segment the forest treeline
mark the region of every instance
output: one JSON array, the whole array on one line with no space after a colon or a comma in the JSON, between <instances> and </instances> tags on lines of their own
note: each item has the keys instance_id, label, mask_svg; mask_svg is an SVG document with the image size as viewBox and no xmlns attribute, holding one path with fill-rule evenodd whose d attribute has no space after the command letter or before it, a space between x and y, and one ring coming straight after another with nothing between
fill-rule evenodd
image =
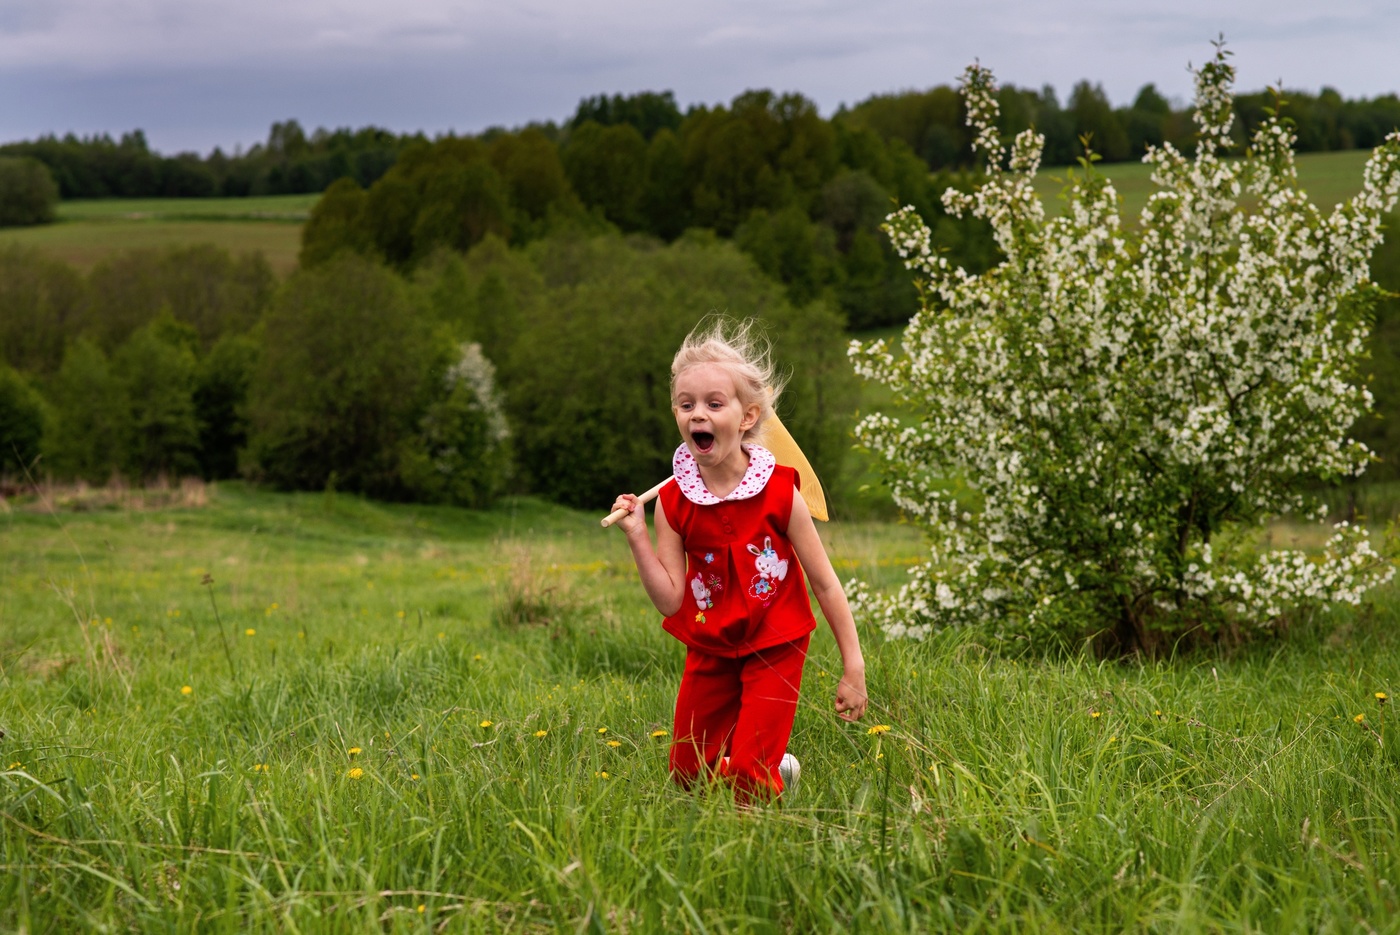
<instances>
[{"instance_id":1,"label":"forest treeline","mask_svg":"<svg viewBox=\"0 0 1400 935\"><path fill-rule=\"evenodd\" d=\"M379 259L346 251L279 282L259 255L236 258L211 246L135 251L109 258L86 275L28 248L0 249L0 478L106 481L116 475L134 480L160 476L244 477L285 489L340 489L386 498L480 506L506 491L530 491L566 504L599 507L621 490L643 489L667 474L678 436L669 409L669 362L681 339L708 310L761 318L791 379L779 408L823 477L841 484L856 401L840 313L826 300L797 305L732 243L696 230L671 242L582 228L559 228L520 247L491 234L465 254L443 248L406 273Z\"/></svg>"},{"instance_id":2,"label":"forest treeline","mask_svg":"<svg viewBox=\"0 0 1400 935\"><path fill-rule=\"evenodd\" d=\"M0 481L146 479L158 476L243 477L285 489L355 491L379 497L481 506L505 492L532 492L569 505L598 508L619 491L642 489L667 472L677 436L669 408L669 358L685 333L708 311L761 318L790 379L779 410L844 513L862 509L859 464L850 464L850 435L859 396L845 353L845 320L829 293L800 304L732 241L696 228L671 241L586 224L562 224L520 246L490 232L465 253L442 246L406 270L372 254L344 250L279 281L259 254L236 257L211 246L132 251L109 258L84 274L31 248L0 248ZM1378 411L1353 429L1380 457L1366 479L1400 478L1400 299L1380 303L1370 344L1369 380ZM1391 239L1373 259L1376 280L1400 293L1400 239Z\"/></svg>"},{"instance_id":3,"label":"forest treeline","mask_svg":"<svg viewBox=\"0 0 1400 935\"><path fill-rule=\"evenodd\" d=\"M161 155L151 149L141 129L119 136L50 136L0 146L0 155L35 157L51 169L62 198L247 196L320 192L345 176L366 187L383 175L407 147L428 142L425 134L398 134L376 127L305 130L296 119L273 123L267 139L243 151ZM1194 133L1189 104L1174 106L1151 83L1140 89L1131 104L1114 107L1099 84L1081 80L1062 103L1054 88L1028 89L1007 85L999 91L1002 130L1012 134L1033 125L1046 136L1044 165L1072 165L1082 152L1081 138L1087 136L1107 163L1140 158L1146 146L1169 141L1190 152ZM873 130L886 141L900 140L932 170L974 168L961 93L954 87L942 85L926 90L876 95L835 113L829 123ZM1288 91L1282 95L1286 114L1296 123L1299 153L1371 148L1400 123L1400 98L1395 94L1347 100L1333 88L1318 92ZM671 92L587 97L568 121L531 124L548 141L562 148L583 125L631 126L647 141L664 129L677 134L682 145L713 108L695 104L682 111ZM1236 96L1236 139L1242 143L1278 101L1269 90ZM803 97L761 91L748 93L781 98L816 111ZM477 136L483 143L506 131L494 128Z\"/></svg>"}]
</instances>

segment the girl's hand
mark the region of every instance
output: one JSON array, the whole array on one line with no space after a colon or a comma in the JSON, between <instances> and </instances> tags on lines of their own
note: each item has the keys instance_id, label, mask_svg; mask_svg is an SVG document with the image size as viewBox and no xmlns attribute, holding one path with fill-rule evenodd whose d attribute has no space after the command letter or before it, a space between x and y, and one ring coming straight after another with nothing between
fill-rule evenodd
<instances>
[{"instance_id":1,"label":"girl's hand","mask_svg":"<svg viewBox=\"0 0 1400 935\"><path fill-rule=\"evenodd\" d=\"M616 499L610 512L614 512L619 509L627 509L629 514L619 519L615 524L630 536L635 530L640 529L644 531L646 527L644 513L639 514L637 510L638 502L636 495L628 493L620 495Z\"/></svg>"},{"instance_id":2,"label":"girl's hand","mask_svg":"<svg viewBox=\"0 0 1400 935\"><path fill-rule=\"evenodd\" d=\"M846 669L838 685L835 700L835 709L839 717L847 721L854 722L864 715L868 702L864 673L863 669Z\"/></svg>"}]
</instances>

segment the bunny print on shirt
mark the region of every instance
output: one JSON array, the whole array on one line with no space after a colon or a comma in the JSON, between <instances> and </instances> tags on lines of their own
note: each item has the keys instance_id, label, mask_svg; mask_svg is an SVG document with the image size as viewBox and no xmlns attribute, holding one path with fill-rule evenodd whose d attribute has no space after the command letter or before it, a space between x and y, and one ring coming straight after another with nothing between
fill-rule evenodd
<instances>
[{"instance_id":1,"label":"bunny print on shirt","mask_svg":"<svg viewBox=\"0 0 1400 935\"><path fill-rule=\"evenodd\" d=\"M777 553L772 546L771 537L765 536L762 550L752 544L747 545L747 549L755 558L755 567L758 573L752 580L749 590L750 597L763 601L765 605L777 594L777 583L785 579L788 573L789 559L779 559Z\"/></svg>"}]
</instances>

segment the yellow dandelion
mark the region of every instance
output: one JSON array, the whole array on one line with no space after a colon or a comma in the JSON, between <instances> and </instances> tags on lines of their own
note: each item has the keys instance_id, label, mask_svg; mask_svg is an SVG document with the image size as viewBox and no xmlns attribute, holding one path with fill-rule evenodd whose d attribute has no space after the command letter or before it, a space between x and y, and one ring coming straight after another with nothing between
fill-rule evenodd
<instances>
[{"instance_id":1,"label":"yellow dandelion","mask_svg":"<svg viewBox=\"0 0 1400 935\"><path fill-rule=\"evenodd\" d=\"M192 694L193 690L192 686L188 685L183 685L180 690L181 694L187 696Z\"/></svg>"},{"instance_id":2,"label":"yellow dandelion","mask_svg":"<svg viewBox=\"0 0 1400 935\"><path fill-rule=\"evenodd\" d=\"M411 773L410 777L411 780L416 781L420 779L420 774L416 773Z\"/></svg>"},{"instance_id":3,"label":"yellow dandelion","mask_svg":"<svg viewBox=\"0 0 1400 935\"><path fill-rule=\"evenodd\" d=\"M480 654L476 654L471 658L475 661L482 661L484 657Z\"/></svg>"},{"instance_id":4,"label":"yellow dandelion","mask_svg":"<svg viewBox=\"0 0 1400 935\"><path fill-rule=\"evenodd\" d=\"M1116 742L1116 735L1112 735L1108 738L1108 742L1111 743Z\"/></svg>"},{"instance_id":5,"label":"yellow dandelion","mask_svg":"<svg viewBox=\"0 0 1400 935\"><path fill-rule=\"evenodd\" d=\"M1159 718L1162 716L1162 712L1158 709L1154 709L1154 716Z\"/></svg>"},{"instance_id":6,"label":"yellow dandelion","mask_svg":"<svg viewBox=\"0 0 1400 935\"><path fill-rule=\"evenodd\" d=\"M349 769L346 775L352 780L360 780L364 775L364 769L357 767Z\"/></svg>"},{"instance_id":7,"label":"yellow dandelion","mask_svg":"<svg viewBox=\"0 0 1400 935\"><path fill-rule=\"evenodd\" d=\"M416 910L418 914L424 914L426 910L426 905L421 903L417 905Z\"/></svg>"},{"instance_id":8,"label":"yellow dandelion","mask_svg":"<svg viewBox=\"0 0 1400 935\"><path fill-rule=\"evenodd\" d=\"M601 735L608 732L608 727L601 727L597 729L597 733Z\"/></svg>"},{"instance_id":9,"label":"yellow dandelion","mask_svg":"<svg viewBox=\"0 0 1400 935\"><path fill-rule=\"evenodd\" d=\"M105 617L103 621L104 625L110 627L113 622L113 618L109 617Z\"/></svg>"},{"instance_id":10,"label":"yellow dandelion","mask_svg":"<svg viewBox=\"0 0 1400 935\"><path fill-rule=\"evenodd\" d=\"M867 733L870 735L879 735L890 731L891 729L890 725L886 724L876 724L867 729Z\"/></svg>"},{"instance_id":11,"label":"yellow dandelion","mask_svg":"<svg viewBox=\"0 0 1400 935\"><path fill-rule=\"evenodd\" d=\"M610 777L608 771L602 771L595 773L596 777L604 779L609 779Z\"/></svg>"},{"instance_id":12,"label":"yellow dandelion","mask_svg":"<svg viewBox=\"0 0 1400 935\"><path fill-rule=\"evenodd\" d=\"M621 746L621 742L616 740L609 740L606 745L612 748L616 748Z\"/></svg>"},{"instance_id":13,"label":"yellow dandelion","mask_svg":"<svg viewBox=\"0 0 1400 935\"><path fill-rule=\"evenodd\" d=\"M1093 709L1090 713L1090 717L1096 719L1101 718L1101 712Z\"/></svg>"},{"instance_id":14,"label":"yellow dandelion","mask_svg":"<svg viewBox=\"0 0 1400 935\"><path fill-rule=\"evenodd\" d=\"M253 628L247 628L245 631L245 636L251 637L256 635L256 630Z\"/></svg>"},{"instance_id":15,"label":"yellow dandelion","mask_svg":"<svg viewBox=\"0 0 1400 935\"><path fill-rule=\"evenodd\" d=\"M547 736L548 730L541 729L534 732L533 736L537 738L541 738Z\"/></svg>"},{"instance_id":16,"label":"yellow dandelion","mask_svg":"<svg viewBox=\"0 0 1400 935\"><path fill-rule=\"evenodd\" d=\"M347 752L352 756L362 753L362 748L355 746L349 748Z\"/></svg>"},{"instance_id":17,"label":"yellow dandelion","mask_svg":"<svg viewBox=\"0 0 1400 935\"><path fill-rule=\"evenodd\" d=\"M1383 705L1387 702L1388 698L1387 693L1378 691L1374 695L1374 696L1378 703Z\"/></svg>"},{"instance_id":18,"label":"yellow dandelion","mask_svg":"<svg viewBox=\"0 0 1400 935\"><path fill-rule=\"evenodd\" d=\"M482 728L490 728L494 723L490 720L482 720L479 725Z\"/></svg>"},{"instance_id":19,"label":"yellow dandelion","mask_svg":"<svg viewBox=\"0 0 1400 935\"><path fill-rule=\"evenodd\" d=\"M1365 719L1364 713L1362 714L1358 714L1353 718L1354 722L1360 724L1364 723Z\"/></svg>"},{"instance_id":20,"label":"yellow dandelion","mask_svg":"<svg viewBox=\"0 0 1400 935\"><path fill-rule=\"evenodd\" d=\"M669 735L668 731L664 729L658 729L651 732L650 736L654 738L660 738L665 737Z\"/></svg>"}]
</instances>

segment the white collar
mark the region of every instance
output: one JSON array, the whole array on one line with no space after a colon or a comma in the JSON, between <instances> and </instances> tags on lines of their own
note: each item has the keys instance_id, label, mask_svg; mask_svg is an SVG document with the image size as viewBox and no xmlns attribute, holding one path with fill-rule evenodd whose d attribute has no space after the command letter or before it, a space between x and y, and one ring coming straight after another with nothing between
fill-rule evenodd
<instances>
[{"instance_id":1,"label":"white collar","mask_svg":"<svg viewBox=\"0 0 1400 935\"><path fill-rule=\"evenodd\" d=\"M776 463L775 457L766 449L756 444L748 443L742 445L751 458L741 482L725 498L719 498L705 486L694 457L685 444L680 445L673 456L673 472L678 488L687 499L698 505L710 505L751 498L762 492L773 473Z\"/></svg>"}]
</instances>

